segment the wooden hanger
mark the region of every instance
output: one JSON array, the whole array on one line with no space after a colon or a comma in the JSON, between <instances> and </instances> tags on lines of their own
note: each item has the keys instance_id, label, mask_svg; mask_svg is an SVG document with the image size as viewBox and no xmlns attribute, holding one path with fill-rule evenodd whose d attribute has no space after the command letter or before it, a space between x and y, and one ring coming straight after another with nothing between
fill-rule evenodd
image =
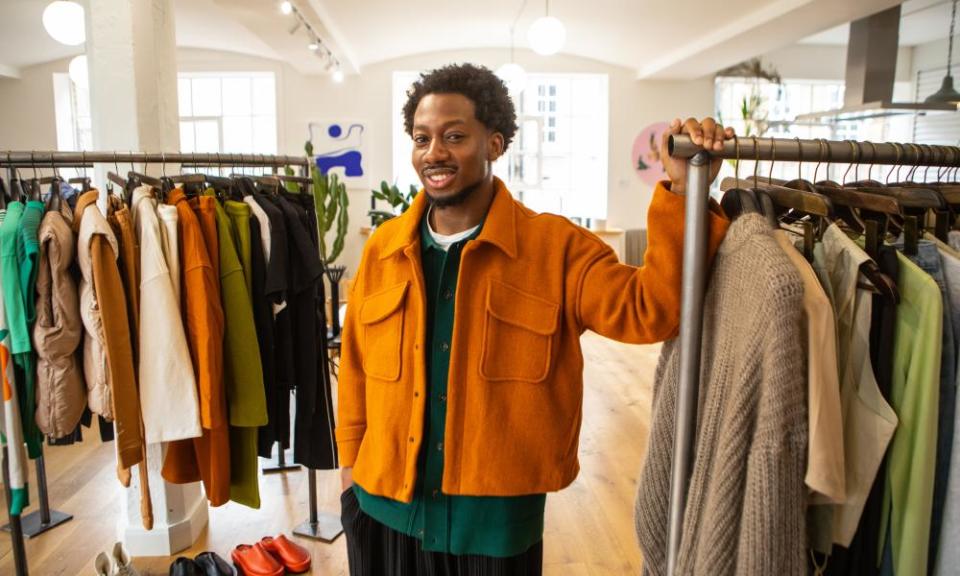
<instances>
[{"instance_id":1,"label":"wooden hanger","mask_svg":"<svg viewBox=\"0 0 960 576\"><path fill-rule=\"evenodd\" d=\"M740 145L738 137L734 134L736 154L734 178L725 178L721 183L721 190L725 192L721 200L721 206L725 214L732 220L737 218L742 214L759 212L759 202L754 192L746 188L741 187L739 175L739 170L741 158L740 153Z\"/></svg>"}]
</instances>

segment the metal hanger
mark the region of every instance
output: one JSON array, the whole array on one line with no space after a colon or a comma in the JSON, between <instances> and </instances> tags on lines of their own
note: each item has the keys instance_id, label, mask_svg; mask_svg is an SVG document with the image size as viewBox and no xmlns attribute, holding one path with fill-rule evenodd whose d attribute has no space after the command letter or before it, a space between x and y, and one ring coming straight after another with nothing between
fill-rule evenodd
<instances>
[{"instance_id":1,"label":"metal hanger","mask_svg":"<svg viewBox=\"0 0 960 576\"><path fill-rule=\"evenodd\" d=\"M42 192L35 161L35 152L31 151L31 165L33 173L33 178L29 180L26 192L28 195L28 201L40 201L42 196Z\"/></svg>"},{"instance_id":2,"label":"metal hanger","mask_svg":"<svg viewBox=\"0 0 960 576\"><path fill-rule=\"evenodd\" d=\"M62 203L61 185L62 181L55 162L51 155L51 166L53 174L50 184L48 197L46 201L45 210L48 211L59 211L61 207Z\"/></svg>"}]
</instances>

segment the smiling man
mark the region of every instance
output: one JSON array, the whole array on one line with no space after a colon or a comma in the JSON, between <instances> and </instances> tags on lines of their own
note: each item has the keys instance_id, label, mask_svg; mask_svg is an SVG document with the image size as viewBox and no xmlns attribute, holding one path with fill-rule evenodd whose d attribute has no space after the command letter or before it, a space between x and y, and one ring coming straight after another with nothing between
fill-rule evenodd
<instances>
[{"instance_id":1,"label":"smiling man","mask_svg":"<svg viewBox=\"0 0 960 576\"><path fill-rule=\"evenodd\" d=\"M579 338L586 329L626 343L655 343L678 334L682 248L685 164L664 157L672 182L658 185L648 213L648 248L642 269L620 264L613 250L589 232L560 216L534 213L515 200L491 168L507 149L517 131L515 110L503 83L486 68L466 64L446 66L421 77L410 90L404 107L405 127L414 144L412 161L425 187L406 213L382 225L367 243L351 296L343 333L336 432L343 472L342 514L352 575L540 575L546 493L567 487L579 473L577 454L581 419L583 358ZM670 133L686 133L709 149L734 135L711 120L672 123ZM726 220L712 214L710 228L711 256L726 230ZM711 179L715 178L721 163L714 161Z\"/></svg>"}]
</instances>

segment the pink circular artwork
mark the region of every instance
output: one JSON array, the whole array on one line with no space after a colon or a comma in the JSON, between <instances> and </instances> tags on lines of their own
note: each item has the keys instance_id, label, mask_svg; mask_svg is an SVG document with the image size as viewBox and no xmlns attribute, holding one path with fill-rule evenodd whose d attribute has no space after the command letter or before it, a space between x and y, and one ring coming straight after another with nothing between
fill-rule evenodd
<instances>
[{"instance_id":1,"label":"pink circular artwork","mask_svg":"<svg viewBox=\"0 0 960 576\"><path fill-rule=\"evenodd\" d=\"M635 139L632 150L633 167L643 181L652 185L667 177L660 158L660 140L663 132L670 127L667 123L661 122L650 125L643 129Z\"/></svg>"}]
</instances>

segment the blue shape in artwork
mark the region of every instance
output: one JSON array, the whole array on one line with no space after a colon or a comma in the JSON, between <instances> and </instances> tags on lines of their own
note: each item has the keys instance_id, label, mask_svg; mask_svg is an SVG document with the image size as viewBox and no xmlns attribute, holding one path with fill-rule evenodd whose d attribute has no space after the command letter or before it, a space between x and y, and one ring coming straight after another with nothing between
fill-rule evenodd
<instances>
[{"instance_id":1,"label":"blue shape in artwork","mask_svg":"<svg viewBox=\"0 0 960 576\"><path fill-rule=\"evenodd\" d=\"M362 156L360 152L355 150L351 150L339 154L320 156L316 157L316 165L322 174L327 174L332 168L341 167L345 168L345 176L350 177L359 177L363 176L362 161Z\"/></svg>"},{"instance_id":2,"label":"blue shape in artwork","mask_svg":"<svg viewBox=\"0 0 960 576\"><path fill-rule=\"evenodd\" d=\"M338 124L331 124L328 129L328 133L331 138L339 138L342 133L342 127Z\"/></svg>"}]
</instances>

